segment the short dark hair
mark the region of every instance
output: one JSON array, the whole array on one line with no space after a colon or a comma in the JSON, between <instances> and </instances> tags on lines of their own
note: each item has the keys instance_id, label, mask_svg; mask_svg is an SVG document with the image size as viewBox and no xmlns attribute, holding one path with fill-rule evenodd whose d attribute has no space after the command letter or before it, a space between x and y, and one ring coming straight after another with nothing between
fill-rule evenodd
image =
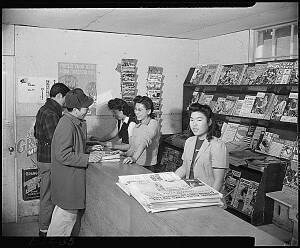
<instances>
[{"instance_id":1,"label":"short dark hair","mask_svg":"<svg viewBox=\"0 0 300 248\"><path fill-rule=\"evenodd\" d=\"M135 103L140 103L144 105L147 110L149 109L151 110L150 114L150 118L155 118L155 114L153 113L154 109L154 106L152 101L151 98L150 98L146 96L141 96L140 95L136 96L133 100L134 102L134 106L137 104Z\"/></svg>"},{"instance_id":2,"label":"short dark hair","mask_svg":"<svg viewBox=\"0 0 300 248\"><path fill-rule=\"evenodd\" d=\"M134 116L134 113L133 108L128 105L127 102L119 98L115 98L108 101L108 108L111 110L116 110L123 111L123 114L129 117L130 116Z\"/></svg>"},{"instance_id":3,"label":"short dark hair","mask_svg":"<svg viewBox=\"0 0 300 248\"><path fill-rule=\"evenodd\" d=\"M50 97L54 97L58 94L61 93L63 97L70 91L69 87L62 83L56 83L51 87L50 92Z\"/></svg>"},{"instance_id":4,"label":"short dark hair","mask_svg":"<svg viewBox=\"0 0 300 248\"><path fill-rule=\"evenodd\" d=\"M200 112L206 116L207 120L208 123L211 119L211 123L212 122L208 129L207 138L208 142L209 141L211 140L213 136L216 136L216 130L214 118L214 115L211 109L208 105L203 105L196 102L191 104L188 109L189 117L189 118L191 117L191 113L196 112Z\"/></svg>"}]
</instances>

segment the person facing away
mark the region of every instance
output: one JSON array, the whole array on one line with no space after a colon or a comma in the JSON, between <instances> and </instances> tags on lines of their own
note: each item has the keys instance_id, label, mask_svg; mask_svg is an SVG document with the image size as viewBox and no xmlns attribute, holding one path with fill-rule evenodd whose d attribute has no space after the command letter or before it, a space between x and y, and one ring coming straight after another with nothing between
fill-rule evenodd
<instances>
[{"instance_id":1,"label":"person facing away","mask_svg":"<svg viewBox=\"0 0 300 248\"><path fill-rule=\"evenodd\" d=\"M228 157L228 153L225 144L221 140L214 136L215 130L213 115L212 111L208 105L202 105L198 103L192 103L189 108L189 113L190 117L189 124L194 136L190 137L186 140L182 156L183 164L175 172L179 177L183 178L192 179L196 178L212 187L220 192L223 186L224 177L226 170L229 166Z\"/></svg>"},{"instance_id":2,"label":"person facing away","mask_svg":"<svg viewBox=\"0 0 300 248\"><path fill-rule=\"evenodd\" d=\"M100 154L94 153L86 154L87 146L86 148L87 128L85 118L89 107L93 102L92 98L85 95L81 88L76 88L66 93L65 103L68 110L59 121L54 133L51 145L51 157L52 161L51 174L51 200L55 206L48 231L47 236L70 236L76 220L79 225L78 230L80 230L80 223L81 217L85 208L86 174L86 170L89 162L97 162L102 159Z\"/></svg>"},{"instance_id":3,"label":"person facing away","mask_svg":"<svg viewBox=\"0 0 300 248\"><path fill-rule=\"evenodd\" d=\"M50 222L54 206L51 201L50 192L51 178L50 180L51 157L51 143L54 132L59 120L62 116L63 109L62 108L65 102L65 96L70 89L65 85L61 83L56 83L51 87L50 92L50 98L46 98L46 103L38 110L34 127L34 136L37 140L37 161L38 173L41 180L40 183L39 222L39 236L46 236Z\"/></svg>"},{"instance_id":4,"label":"person facing away","mask_svg":"<svg viewBox=\"0 0 300 248\"><path fill-rule=\"evenodd\" d=\"M94 136L89 139L99 141L99 144L111 149L116 149L125 151L129 149L129 138L132 134L132 131L135 125L135 115L132 107L127 104L127 102L119 98L115 98L108 101L108 107L112 113L114 118L117 120L117 125L115 129L105 137L100 139ZM118 136L118 140L115 142L110 142L114 137ZM117 134L115 133L117 129Z\"/></svg>"},{"instance_id":5,"label":"person facing away","mask_svg":"<svg viewBox=\"0 0 300 248\"><path fill-rule=\"evenodd\" d=\"M120 153L126 156L126 157L123 161L124 164L128 164L135 163L145 167L153 172L155 172L157 161L157 156L159 143L160 133L160 125L158 121L154 119L154 115L153 113L154 109L152 100L146 96L136 96L134 100L134 111L137 119L137 123L133 129L131 138L129 136L129 148L126 152Z\"/></svg>"}]
</instances>

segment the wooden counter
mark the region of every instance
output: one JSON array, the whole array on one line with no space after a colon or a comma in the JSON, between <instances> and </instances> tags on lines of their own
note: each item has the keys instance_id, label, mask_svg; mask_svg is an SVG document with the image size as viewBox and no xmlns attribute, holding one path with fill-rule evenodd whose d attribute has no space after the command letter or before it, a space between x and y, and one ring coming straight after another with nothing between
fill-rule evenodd
<instances>
[{"instance_id":1,"label":"wooden counter","mask_svg":"<svg viewBox=\"0 0 300 248\"><path fill-rule=\"evenodd\" d=\"M255 237L255 245L284 245L283 242L262 231L219 207L213 206L198 208L182 209L175 211L170 211L155 213L147 213L139 203L132 197L124 193L116 184L119 175L150 173L148 170L137 165L124 165L118 162L105 162L107 163L90 164L87 170L86 181L86 209L82 219L80 236L248 236Z\"/></svg>"}]
</instances>

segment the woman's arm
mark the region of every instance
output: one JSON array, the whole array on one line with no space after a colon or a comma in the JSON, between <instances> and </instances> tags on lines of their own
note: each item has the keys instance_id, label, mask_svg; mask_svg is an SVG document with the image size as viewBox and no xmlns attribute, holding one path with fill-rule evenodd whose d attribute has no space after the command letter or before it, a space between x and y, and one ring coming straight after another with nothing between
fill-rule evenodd
<instances>
[{"instance_id":1,"label":"woman's arm","mask_svg":"<svg viewBox=\"0 0 300 248\"><path fill-rule=\"evenodd\" d=\"M214 189L220 192L223 186L224 180L225 170L227 169L221 168L213 168L214 182L212 186Z\"/></svg>"}]
</instances>

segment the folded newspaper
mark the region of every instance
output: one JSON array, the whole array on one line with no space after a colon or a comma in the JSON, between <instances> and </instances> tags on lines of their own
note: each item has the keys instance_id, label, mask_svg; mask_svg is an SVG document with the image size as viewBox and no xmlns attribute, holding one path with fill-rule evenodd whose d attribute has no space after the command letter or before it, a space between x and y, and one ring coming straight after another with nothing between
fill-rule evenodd
<instances>
[{"instance_id":1,"label":"folded newspaper","mask_svg":"<svg viewBox=\"0 0 300 248\"><path fill-rule=\"evenodd\" d=\"M164 172L162 173L155 173L119 176L119 180L116 184L126 193L134 197L143 207L148 212L158 212L170 210L175 210L183 208L189 208L216 205L223 206L221 199L223 195L208 185L197 179L182 179L173 172Z\"/></svg>"}]
</instances>

